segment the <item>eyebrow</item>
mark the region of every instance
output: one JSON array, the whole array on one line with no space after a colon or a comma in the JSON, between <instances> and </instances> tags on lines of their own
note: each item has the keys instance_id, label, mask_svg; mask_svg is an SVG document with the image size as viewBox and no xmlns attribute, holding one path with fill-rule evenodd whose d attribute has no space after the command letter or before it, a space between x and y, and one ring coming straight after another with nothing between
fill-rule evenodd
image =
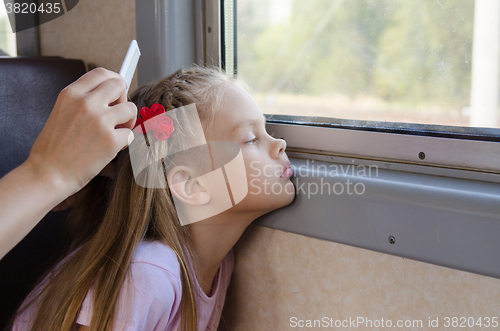
<instances>
[{"instance_id":1,"label":"eyebrow","mask_svg":"<svg viewBox=\"0 0 500 331\"><path fill-rule=\"evenodd\" d=\"M230 132L231 133L243 126L247 125L251 125L254 126L257 122L258 124L259 120L254 120L250 121L243 121L236 124ZM262 115L264 122L264 126L266 123L267 119L263 113Z\"/></svg>"}]
</instances>

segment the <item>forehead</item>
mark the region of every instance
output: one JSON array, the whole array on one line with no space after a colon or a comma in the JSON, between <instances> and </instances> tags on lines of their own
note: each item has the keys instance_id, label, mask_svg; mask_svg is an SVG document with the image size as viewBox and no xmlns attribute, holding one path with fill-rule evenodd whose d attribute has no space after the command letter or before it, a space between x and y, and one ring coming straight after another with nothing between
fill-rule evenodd
<instances>
[{"instance_id":1,"label":"forehead","mask_svg":"<svg viewBox=\"0 0 500 331\"><path fill-rule=\"evenodd\" d=\"M231 85L225 93L221 107L221 110L215 121L215 133L217 140L226 140L230 139L238 128L260 121L264 122L265 118L260 108L252 97L247 92L237 85Z\"/></svg>"}]
</instances>

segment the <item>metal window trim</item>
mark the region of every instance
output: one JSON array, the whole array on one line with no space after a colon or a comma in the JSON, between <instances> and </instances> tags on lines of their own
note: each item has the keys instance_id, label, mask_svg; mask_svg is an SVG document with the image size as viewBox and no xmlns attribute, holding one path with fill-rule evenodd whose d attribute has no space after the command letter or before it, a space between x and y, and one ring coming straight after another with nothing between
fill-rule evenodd
<instances>
[{"instance_id":1,"label":"metal window trim","mask_svg":"<svg viewBox=\"0 0 500 331\"><path fill-rule=\"evenodd\" d=\"M288 157L296 159L307 160L312 163L315 162L325 162L339 164L350 165L354 164L366 167L374 166L378 169L395 171L416 174L429 175L466 180L472 180L500 184L500 174L487 172L461 169L431 166L427 166L416 164L389 161L351 156L342 156L331 154L319 153L309 150L303 150L287 147L286 152Z\"/></svg>"},{"instance_id":2,"label":"metal window trim","mask_svg":"<svg viewBox=\"0 0 500 331\"><path fill-rule=\"evenodd\" d=\"M230 76L235 76L237 73L237 59L236 12L236 0L203 0L203 43L204 45L203 64L210 66L215 66L224 70ZM227 16L234 19L227 27L225 23ZM226 54L227 50L232 51L232 54ZM233 12L225 12L230 9ZM232 29L232 33L228 32Z\"/></svg>"},{"instance_id":3,"label":"metal window trim","mask_svg":"<svg viewBox=\"0 0 500 331\"><path fill-rule=\"evenodd\" d=\"M221 49L222 45L221 26L221 0L196 0L190 1L162 0L144 1L136 0L136 21L141 23L136 26L136 38L142 53L138 66L138 83L142 85L170 75L177 70L194 64L221 67Z\"/></svg>"},{"instance_id":4,"label":"metal window trim","mask_svg":"<svg viewBox=\"0 0 500 331\"><path fill-rule=\"evenodd\" d=\"M322 127L302 125L275 123L267 123L267 131L277 137L285 139L288 150L303 151L312 151L317 154L340 156L419 165L500 174L500 143L496 142L424 136L404 134ZM425 158L421 160L422 152L425 154Z\"/></svg>"},{"instance_id":5,"label":"metal window trim","mask_svg":"<svg viewBox=\"0 0 500 331\"><path fill-rule=\"evenodd\" d=\"M236 75L236 58L237 52L236 45L237 41L236 36L236 0L221 0L221 20L220 24L221 28L221 67L228 76L233 77Z\"/></svg>"},{"instance_id":6,"label":"metal window trim","mask_svg":"<svg viewBox=\"0 0 500 331\"><path fill-rule=\"evenodd\" d=\"M41 56L40 35L38 23L38 17L36 13L26 13L24 14L15 14L15 18L16 24L21 24L25 21L28 21L31 26L31 24L36 25L31 28L22 31L16 32L17 56Z\"/></svg>"},{"instance_id":7,"label":"metal window trim","mask_svg":"<svg viewBox=\"0 0 500 331\"><path fill-rule=\"evenodd\" d=\"M306 116L271 114L266 114L266 119L268 123L274 123L304 125L322 127L381 132L407 134L425 136L475 140L492 141L500 142L500 128L482 127L467 127L443 125L402 122L373 121L369 120L356 120L340 118Z\"/></svg>"},{"instance_id":8,"label":"metal window trim","mask_svg":"<svg viewBox=\"0 0 500 331\"><path fill-rule=\"evenodd\" d=\"M222 44L221 27L222 29L221 20L221 0L204 0L204 65L215 66L221 68L222 54Z\"/></svg>"},{"instance_id":9,"label":"metal window trim","mask_svg":"<svg viewBox=\"0 0 500 331\"><path fill-rule=\"evenodd\" d=\"M201 64L203 60L200 56L203 52L202 25L200 21L203 11L203 5L202 0L187 1L165 0L142 1L136 0L136 21L141 23L136 25L136 38L142 53L141 59L138 64L138 83L142 85L168 76L179 69L196 63Z\"/></svg>"}]
</instances>

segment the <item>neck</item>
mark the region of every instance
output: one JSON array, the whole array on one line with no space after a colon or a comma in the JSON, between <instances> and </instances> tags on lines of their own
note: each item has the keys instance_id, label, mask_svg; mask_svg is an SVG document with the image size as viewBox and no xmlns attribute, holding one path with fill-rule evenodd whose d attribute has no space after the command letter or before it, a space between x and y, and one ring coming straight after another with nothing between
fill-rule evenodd
<instances>
[{"instance_id":1,"label":"neck","mask_svg":"<svg viewBox=\"0 0 500 331\"><path fill-rule=\"evenodd\" d=\"M231 214L226 212L215 216L208 219L187 225L193 239L193 248L195 255L192 262L196 265L198 274L196 276L202 290L210 297L213 283L216 274L224 258L239 239L248 225L263 213L248 214L244 215L240 214Z\"/></svg>"}]
</instances>

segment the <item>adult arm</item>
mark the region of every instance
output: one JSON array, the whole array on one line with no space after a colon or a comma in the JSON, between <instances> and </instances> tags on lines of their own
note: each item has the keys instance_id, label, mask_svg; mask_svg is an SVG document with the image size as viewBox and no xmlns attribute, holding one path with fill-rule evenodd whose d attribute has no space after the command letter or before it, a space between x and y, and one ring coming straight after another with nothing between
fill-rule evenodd
<instances>
[{"instance_id":1,"label":"adult arm","mask_svg":"<svg viewBox=\"0 0 500 331\"><path fill-rule=\"evenodd\" d=\"M35 142L26 161L0 180L0 259L31 231L34 226L52 209L71 195L77 193L111 161L119 151L130 144L129 137L134 138L130 133L136 120L137 109L133 103L127 102L125 81L118 74L102 68L97 68L87 73L60 93L44 128Z\"/></svg>"}]
</instances>

